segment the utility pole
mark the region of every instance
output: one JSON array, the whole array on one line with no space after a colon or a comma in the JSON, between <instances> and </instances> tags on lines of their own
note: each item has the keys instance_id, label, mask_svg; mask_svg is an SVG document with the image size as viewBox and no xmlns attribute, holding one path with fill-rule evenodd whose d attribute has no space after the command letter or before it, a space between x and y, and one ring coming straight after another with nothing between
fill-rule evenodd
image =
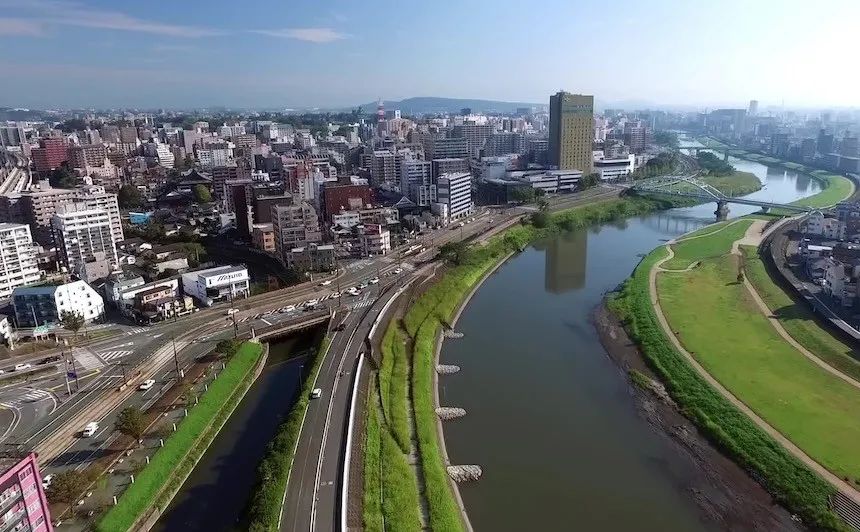
<instances>
[{"instance_id":1,"label":"utility pole","mask_svg":"<svg viewBox=\"0 0 860 532\"><path fill-rule=\"evenodd\" d=\"M69 378L69 360L65 353L63 353L64 363L64 372L65 382L67 390L67 393L70 398L71 392Z\"/></svg>"},{"instance_id":2,"label":"utility pole","mask_svg":"<svg viewBox=\"0 0 860 532\"><path fill-rule=\"evenodd\" d=\"M173 356L177 375L177 381L184 376L182 371L181 371L179 366L177 352L175 338L175 333L172 337L173 352Z\"/></svg>"},{"instance_id":3,"label":"utility pole","mask_svg":"<svg viewBox=\"0 0 860 532\"><path fill-rule=\"evenodd\" d=\"M234 339L238 337L238 324L235 317L236 311L234 307L234 298L233 291L231 285L230 294L231 311L230 315L232 319L233 326L234 332Z\"/></svg>"},{"instance_id":4,"label":"utility pole","mask_svg":"<svg viewBox=\"0 0 860 532\"><path fill-rule=\"evenodd\" d=\"M341 291L341 280L339 262L335 253L335 260L336 268L335 272L336 278L336 286L339 296L337 299L337 305L338 311L341 307L341 300L342 296Z\"/></svg>"}]
</instances>

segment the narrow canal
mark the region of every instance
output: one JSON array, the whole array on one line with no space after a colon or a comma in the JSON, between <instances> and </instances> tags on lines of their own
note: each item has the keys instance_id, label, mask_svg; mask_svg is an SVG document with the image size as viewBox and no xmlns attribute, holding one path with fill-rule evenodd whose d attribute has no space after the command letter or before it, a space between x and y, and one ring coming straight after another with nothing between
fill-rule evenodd
<instances>
[{"instance_id":1,"label":"narrow canal","mask_svg":"<svg viewBox=\"0 0 860 532\"><path fill-rule=\"evenodd\" d=\"M317 336L314 331L277 340L269 345L270 350L266 367L252 386L158 522L153 530L166 532L181 531L190 532L244 530L241 519L256 481L256 468L282 420L286 417L297 398L304 362L310 349L314 349Z\"/></svg>"},{"instance_id":2,"label":"narrow canal","mask_svg":"<svg viewBox=\"0 0 860 532\"><path fill-rule=\"evenodd\" d=\"M667 239L714 222L714 203L599 225L540 242L512 258L484 283L464 311L456 327L465 337L444 342L441 361L461 366L461 373L440 378L440 400L444 405L465 407L467 417L444 425L445 437L452 464L481 464L485 475L476 483L461 485L462 496L474 528L480 531L525 530L635 530L683 531L716 528L698 507L687 487L689 472L679 466L675 448L658 435L637 412L625 376L608 357L599 340L590 315L606 294L629 276L641 257ZM737 169L754 173L765 187L749 197L786 203L816 193L819 183L789 171L731 158ZM755 207L730 205L730 218L756 211Z\"/></svg>"}]
</instances>

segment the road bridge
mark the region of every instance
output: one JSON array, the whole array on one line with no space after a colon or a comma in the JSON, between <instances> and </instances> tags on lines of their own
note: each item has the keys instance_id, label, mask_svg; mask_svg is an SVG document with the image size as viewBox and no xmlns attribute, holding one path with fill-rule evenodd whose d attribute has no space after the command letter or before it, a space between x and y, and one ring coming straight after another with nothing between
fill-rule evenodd
<instances>
[{"instance_id":1,"label":"road bridge","mask_svg":"<svg viewBox=\"0 0 860 532\"><path fill-rule=\"evenodd\" d=\"M696 175L687 176L666 176L642 180L635 182L627 188L632 192L644 196L672 196L688 198L703 202L717 202L717 208L715 214L718 221L725 220L729 212L728 207L729 203L757 206L766 211L770 209L779 209L795 213L803 213L813 211L810 207L764 201L740 197L729 197L714 187L698 179Z\"/></svg>"}]
</instances>

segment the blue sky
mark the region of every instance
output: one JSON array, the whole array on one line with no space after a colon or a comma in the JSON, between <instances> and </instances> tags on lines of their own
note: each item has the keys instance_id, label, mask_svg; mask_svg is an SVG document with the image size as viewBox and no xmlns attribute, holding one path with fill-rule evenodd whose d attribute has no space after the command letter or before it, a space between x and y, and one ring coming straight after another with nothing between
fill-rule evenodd
<instances>
[{"instance_id":1,"label":"blue sky","mask_svg":"<svg viewBox=\"0 0 860 532\"><path fill-rule=\"evenodd\" d=\"M489 0L388 1L204 0L131 2L120 0L0 0L0 70L3 80L0 107L145 106L181 107L218 105L252 107L346 106L376 100L423 96L437 96L544 102L558 89L595 94L600 102L644 102L700 106L741 105L756 97L765 105L808 106L852 106L857 104L856 25L860 18L860 0L726 0L714 2L616 0L612 2Z\"/></svg>"}]
</instances>

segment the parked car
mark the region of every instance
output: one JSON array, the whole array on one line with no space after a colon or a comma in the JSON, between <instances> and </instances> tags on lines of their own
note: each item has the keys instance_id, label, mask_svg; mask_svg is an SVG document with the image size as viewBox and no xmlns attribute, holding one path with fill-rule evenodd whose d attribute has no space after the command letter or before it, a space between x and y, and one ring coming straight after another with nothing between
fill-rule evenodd
<instances>
[{"instance_id":1,"label":"parked car","mask_svg":"<svg viewBox=\"0 0 860 532\"><path fill-rule=\"evenodd\" d=\"M238 309L234 308L229 308L225 313L226 316L230 316L238 312Z\"/></svg>"},{"instance_id":2,"label":"parked car","mask_svg":"<svg viewBox=\"0 0 860 532\"><path fill-rule=\"evenodd\" d=\"M46 364L59 361L62 359L59 355L52 355L54 356L49 356L44 358L40 360L38 364Z\"/></svg>"},{"instance_id":3,"label":"parked car","mask_svg":"<svg viewBox=\"0 0 860 532\"><path fill-rule=\"evenodd\" d=\"M52 474L49 474L44 477L43 478L42 483L43 489L47 489L50 486L52 482L53 476Z\"/></svg>"},{"instance_id":4,"label":"parked car","mask_svg":"<svg viewBox=\"0 0 860 532\"><path fill-rule=\"evenodd\" d=\"M322 287L329 286L331 283L332 285L332 280L326 280L318 284Z\"/></svg>"},{"instance_id":5,"label":"parked car","mask_svg":"<svg viewBox=\"0 0 860 532\"><path fill-rule=\"evenodd\" d=\"M139 385L138 389L143 391L148 390L153 387L156 382L154 379L148 379L144 381Z\"/></svg>"},{"instance_id":6,"label":"parked car","mask_svg":"<svg viewBox=\"0 0 860 532\"><path fill-rule=\"evenodd\" d=\"M393 274L398 275L402 273L403 269L399 267L393 270Z\"/></svg>"},{"instance_id":7,"label":"parked car","mask_svg":"<svg viewBox=\"0 0 860 532\"><path fill-rule=\"evenodd\" d=\"M284 313L291 312L296 310L296 306L294 305L287 305L280 310L280 312Z\"/></svg>"}]
</instances>

